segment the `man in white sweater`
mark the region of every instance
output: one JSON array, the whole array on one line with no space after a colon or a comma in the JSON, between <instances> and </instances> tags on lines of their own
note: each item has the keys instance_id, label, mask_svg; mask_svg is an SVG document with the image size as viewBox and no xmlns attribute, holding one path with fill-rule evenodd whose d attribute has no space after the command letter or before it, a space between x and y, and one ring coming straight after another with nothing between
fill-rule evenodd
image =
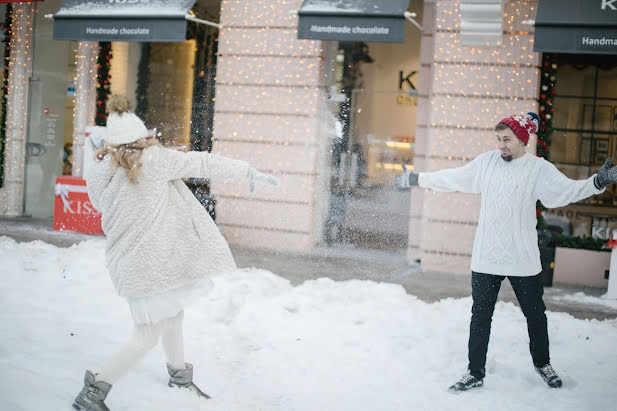
<instances>
[{"instance_id":1,"label":"man in white sweater","mask_svg":"<svg viewBox=\"0 0 617 411\"><path fill-rule=\"evenodd\" d=\"M418 174L408 171L395 177L395 185L401 189L417 186L443 192L455 191L481 194L481 210L473 247L471 264L473 305L468 348L468 372L448 390L459 392L482 386L485 375L485 367L492 317L501 283L507 276L513 288L527 321L531 354L535 368L550 387L561 388L562 382L550 364L547 322L543 300L543 285L536 227L536 201L540 200L544 206L551 208L560 207L603 192L608 185L617 182L617 167L612 167L609 158L597 174L585 180L571 180L558 171L554 164L524 151L530 135L537 132L540 118L534 113L514 115L504 119L495 127L498 150L483 153L462 167Z\"/></svg>"}]
</instances>

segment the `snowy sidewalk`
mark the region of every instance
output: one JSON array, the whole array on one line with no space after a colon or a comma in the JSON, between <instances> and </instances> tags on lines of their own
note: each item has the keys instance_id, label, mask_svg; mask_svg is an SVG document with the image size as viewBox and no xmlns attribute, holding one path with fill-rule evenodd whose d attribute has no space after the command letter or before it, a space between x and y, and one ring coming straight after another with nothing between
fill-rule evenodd
<instances>
[{"instance_id":1,"label":"snowy sidewalk","mask_svg":"<svg viewBox=\"0 0 617 411\"><path fill-rule=\"evenodd\" d=\"M401 284L407 292L426 302L436 302L444 298L463 298L471 295L470 276L435 272L421 272L415 267L407 265L402 256L380 252L372 252L349 249L318 249L309 254L277 252L266 250L258 250L231 246L238 267L265 269L289 280L292 285L298 285L308 280L326 277L338 281L356 279ZM552 287L545 288L545 303L550 311L569 313L575 317L585 319L617 319L617 302L600 298L606 291L605 289L557 284ZM0 218L0 236L8 236L19 242L39 240L62 247L66 247L84 240L103 238L72 232L58 232L52 230L52 220L22 218L16 219ZM500 301L516 303L516 298L508 281L504 281L499 296Z\"/></svg>"},{"instance_id":2,"label":"snowy sidewalk","mask_svg":"<svg viewBox=\"0 0 617 411\"><path fill-rule=\"evenodd\" d=\"M497 303L489 348L485 386L473 392L457 395L445 391L465 370L470 298L450 298L430 303L408 294L399 284L361 280L335 281L325 278L301 282L293 273L294 283L263 269L243 269L213 279L214 289L185 312L186 359L195 365L195 381L214 398L202 401L186 391L168 388L164 356L158 346L112 388L106 404L113 410L150 411L184 410L227 411L313 411L317 410L362 411L433 410L606 410L615 408L617 320L582 320L565 313L548 312L552 362L564 381L563 389L549 389L533 369L529 354L525 320L519 308L510 303ZM67 410L82 385L84 369L98 370L110 355L127 339L132 327L126 302L114 293L104 265L104 239L92 239L64 248L38 241L21 243L0 235L0 365L5 371L0 379L0 410ZM295 263L316 270L306 275L330 274L331 262L322 257L317 267L300 260ZM263 253L237 257L252 262L275 259ZM343 270L361 269L369 273L381 264L366 263ZM284 268L291 256L281 256L277 264Z\"/></svg>"}]
</instances>

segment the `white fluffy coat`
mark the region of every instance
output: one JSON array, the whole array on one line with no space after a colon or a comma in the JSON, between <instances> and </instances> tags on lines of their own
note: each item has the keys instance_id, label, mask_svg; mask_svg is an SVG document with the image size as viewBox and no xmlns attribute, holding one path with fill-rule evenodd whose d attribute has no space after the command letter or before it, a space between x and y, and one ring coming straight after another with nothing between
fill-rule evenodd
<instances>
[{"instance_id":1,"label":"white fluffy coat","mask_svg":"<svg viewBox=\"0 0 617 411\"><path fill-rule=\"evenodd\" d=\"M110 276L118 294L124 297L136 297L149 296L188 284L209 275L230 271L236 267L228 245L209 215L181 179L187 177L242 179L248 176L249 166L246 162L227 158L203 152L181 152L157 146L153 146L144 150L141 160L142 165L137 184L130 183L124 169L120 167L113 173L109 155L102 161L93 161L86 176L88 191L93 206L102 212L102 228L107 236L106 251L106 260Z\"/></svg>"}]
</instances>

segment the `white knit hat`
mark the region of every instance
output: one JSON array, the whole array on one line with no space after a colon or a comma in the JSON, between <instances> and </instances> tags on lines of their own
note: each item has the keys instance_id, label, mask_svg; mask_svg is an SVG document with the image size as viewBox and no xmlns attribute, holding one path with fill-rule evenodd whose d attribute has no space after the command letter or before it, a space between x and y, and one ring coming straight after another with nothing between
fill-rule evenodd
<instances>
[{"instance_id":1,"label":"white knit hat","mask_svg":"<svg viewBox=\"0 0 617 411\"><path fill-rule=\"evenodd\" d=\"M128 100L123 96L113 96L109 104L110 112L107 121L108 138L106 142L112 145L129 144L148 136L148 131L141 119L128 110Z\"/></svg>"}]
</instances>

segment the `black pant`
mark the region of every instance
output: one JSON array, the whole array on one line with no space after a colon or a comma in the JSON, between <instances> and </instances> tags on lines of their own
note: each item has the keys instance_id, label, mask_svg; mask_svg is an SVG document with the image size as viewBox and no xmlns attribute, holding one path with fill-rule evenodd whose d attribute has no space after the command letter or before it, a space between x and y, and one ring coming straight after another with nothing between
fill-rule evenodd
<instances>
[{"instance_id":1,"label":"black pant","mask_svg":"<svg viewBox=\"0 0 617 411\"><path fill-rule=\"evenodd\" d=\"M501 283L506 276L495 275L472 272L472 292L473 302L468 349L469 363L468 369L476 378L484 378L487 351L493 313ZM508 276L527 322L530 345L530 350L534 365L539 368L549 363L549 344L544 303L542 299L543 291L543 285L541 274L527 277Z\"/></svg>"}]
</instances>

